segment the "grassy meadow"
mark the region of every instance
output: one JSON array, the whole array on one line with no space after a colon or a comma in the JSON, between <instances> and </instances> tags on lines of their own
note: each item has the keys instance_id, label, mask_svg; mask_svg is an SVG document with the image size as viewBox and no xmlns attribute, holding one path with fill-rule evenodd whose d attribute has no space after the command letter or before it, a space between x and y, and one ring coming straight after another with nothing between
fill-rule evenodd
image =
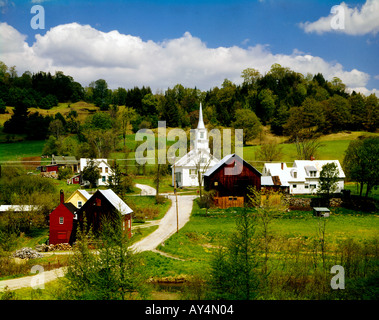
<instances>
[{"instance_id":1,"label":"grassy meadow","mask_svg":"<svg viewBox=\"0 0 379 320\"><path fill-rule=\"evenodd\" d=\"M358 288L362 277L371 281L377 276L379 215L356 212L345 209L333 209L330 217L326 219L313 217L312 212L294 211L277 215L269 225L269 245L268 262L269 274L261 278L264 288L259 294L259 299L343 299L347 297L362 298ZM153 252L143 252L148 267L151 272L151 277L167 279L185 279L189 288L194 287L197 295L199 294L199 282L209 279L211 262L218 248L227 246L228 241L236 230L236 218L240 213L241 208L217 209L211 209L206 216L205 209L200 209L195 202L190 221L179 232L168 239L157 249L177 259L168 258ZM330 267L337 264L344 265L350 287L346 292L334 292L330 288ZM263 271L264 252L264 241L262 225L257 219L255 229L258 266L256 272L260 275ZM323 239L325 247L325 258L322 257L322 251L320 247L320 227L325 221L325 235ZM378 289L376 285L366 288L367 292Z\"/></svg>"}]
</instances>

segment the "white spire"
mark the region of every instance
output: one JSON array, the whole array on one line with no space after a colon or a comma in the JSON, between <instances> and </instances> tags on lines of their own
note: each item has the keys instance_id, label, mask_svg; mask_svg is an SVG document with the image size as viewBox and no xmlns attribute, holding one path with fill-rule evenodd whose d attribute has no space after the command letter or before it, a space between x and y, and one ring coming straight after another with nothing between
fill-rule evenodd
<instances>
[{"instance_id":1,"label":"white spire","mask_svg":"<svg viewBox=\"0 0 379 320\"><path fill-rule=\"evenodd\" d=\"M198 124L197 129L205 129L205 127L203 119L202 109L202 105L200 102L199 116L199 120Z\"/></svg>"}]
</instances>

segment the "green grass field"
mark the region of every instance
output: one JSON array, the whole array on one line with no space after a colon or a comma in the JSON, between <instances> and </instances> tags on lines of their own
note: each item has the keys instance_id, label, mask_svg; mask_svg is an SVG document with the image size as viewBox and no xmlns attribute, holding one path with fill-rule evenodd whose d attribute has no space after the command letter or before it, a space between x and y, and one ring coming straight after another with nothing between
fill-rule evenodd
<instances>
[{"instance_id":1,"label":"green grass field","mask_svg":"<svg viewBox=\"0 0 379 320\"><path fill-rule=\"evenodd\" d=\"M28 157L36 157L41 156L45 141L25 141L14 143L0 143L0 161L19 161L23 159L21 158Z\"/></svg>"},{"instance_id":2,"label":"green grass field","mask_svg":"<svg viewBox=\"0 0 379 320\"><path fill-rule=\"evenodd\" d=\"M268 263L270 284L268 291L260 293L262 299L346 299L345 292L333 292L329 287L330 278L329 274L330 266L341 264L348 270L348 281L356 281L370 268L371 275L375 273L377 262L377 255L379 220L378 215L355 212L345 209L333 209L331 216L327 218L321 218L313 217L312 212L293 211L281 214L271 221L270 228ZM241 209L231 208L226 210L216 209L210 210L206 217L204 209L200 209L195 203L190 220L182 229L167 240L158 249L181 260L171 259L153 252L147 252L143 253L152 277L173 279L178 278L184 278L191 282L198 277L202 279L208 279L210 275L211 262L215 253L220 246L225 247L236 230L235 220ZM255 228L257 257L261 264L258 270L262 269L264 258L262 228L262 224L258 221ZM325 220L325 260L327 264L325 275L323 271L323 260L320 247L319 227ZM353 282L349 282L347 295L363 297ZM366 289L372 292L376 287L371 282Z\"/></svg>"}]
</instances>

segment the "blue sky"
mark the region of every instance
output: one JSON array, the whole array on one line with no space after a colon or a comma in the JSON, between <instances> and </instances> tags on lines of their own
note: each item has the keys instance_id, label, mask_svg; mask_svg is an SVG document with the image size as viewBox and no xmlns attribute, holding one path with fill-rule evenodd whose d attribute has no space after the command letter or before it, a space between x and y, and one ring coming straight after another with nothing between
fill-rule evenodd
<instances>
[{"instance_id":1,"label":"blue sky","mask_svg":"<svg viewBox=\"0 0 379 320\"><path fill-rule=\"evenodd\" d=\"M360 88L367 93L374 92L379 88L379 28L375 18L378 13L370 13L378 4L379 0L345 1L347 6L345 15L346 31L323 30L322 18L332 17L331 9L338 1L263 0L259 1L238 0L230 1L221 0L107 1L72 1L41 0L23 1L0 0L1 18L3 25L3 39L0 38L0 59L8 65L16 64L19 73L27 69L33 71L39 68L63 70L85 85L94 77L104 77L111 86L133 86L133 77L136 85L149 85L157 89L181 83L190 86L196 85L205 90L222 83L224 77L236 81L244 67L256 68L263 74L267 71L268 65L277 62L303 73L325 70L327 79L337 75L352 88ZM34 4L41 4L45 11L45 30L33 30L29 24L33 15L29 11ZM8 33L16 39L23 40L27 47L18 60L4 47L11 47ZM104 66L99 58L90 55L83 44L95 38L98 46L92 48L93 54L104 49ZM117 62L116 50L131 62L123 67L109 66L105 61L108 56ZM152 63L155 56L148 53L155 50L163 63L172 67L172 71L166 73L161 66ZM73 58L87 56L88 66L73 62L66 56L71 53ZM200 63L198 59L206 61L213 53L215 63L208 67ZM364 19L354 21L348 10L356 10ZM70 43L71 37L67 37L67 32L71 32L73 38L82 39L78 44ZM313 31L306 30L305 23L311 24ZM109 54L103 46L113 48ZM189 55L184 62L183 52ZM89 25L91 32L82 28ZM53 51L58 45L60 52ZM62 35L62 44L57 42ZM173 74L176 68L179 75ZM184 76L181 82L180 71ZM111 34L115 29L118 34Z\"/></svg>"}]
</instances>

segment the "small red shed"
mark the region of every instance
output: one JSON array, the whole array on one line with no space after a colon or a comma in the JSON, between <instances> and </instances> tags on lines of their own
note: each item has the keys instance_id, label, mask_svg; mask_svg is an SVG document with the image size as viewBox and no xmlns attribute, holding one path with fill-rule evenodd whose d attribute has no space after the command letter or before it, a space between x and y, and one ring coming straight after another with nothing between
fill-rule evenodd
<instances>
[{"instance_id":1,"label":"small red shed","mask_svg":"<svg viewBox=\"0 0 379 320\"><path fill-rule=\"evenodd\" d=\"M69 203L64 203L64 194L61 189L60 198L60 203L58 207L51 212L49 217L50 223L49 221L50 229L49 240L49 244L65 243L69 243L73 227L73 222L77 208L73 204Z\"/></svg>"},{"instance_id":2,"label":"small red shed","mask_svg":"<svg viewBox=\"0 0 379 320\"><path fill-rule=\"evenodd\" d=\"M67 180L67 184L80 184L81 182L81 174L77 174L72 177L68 179Z\"/></svg>"}]
</instances>

